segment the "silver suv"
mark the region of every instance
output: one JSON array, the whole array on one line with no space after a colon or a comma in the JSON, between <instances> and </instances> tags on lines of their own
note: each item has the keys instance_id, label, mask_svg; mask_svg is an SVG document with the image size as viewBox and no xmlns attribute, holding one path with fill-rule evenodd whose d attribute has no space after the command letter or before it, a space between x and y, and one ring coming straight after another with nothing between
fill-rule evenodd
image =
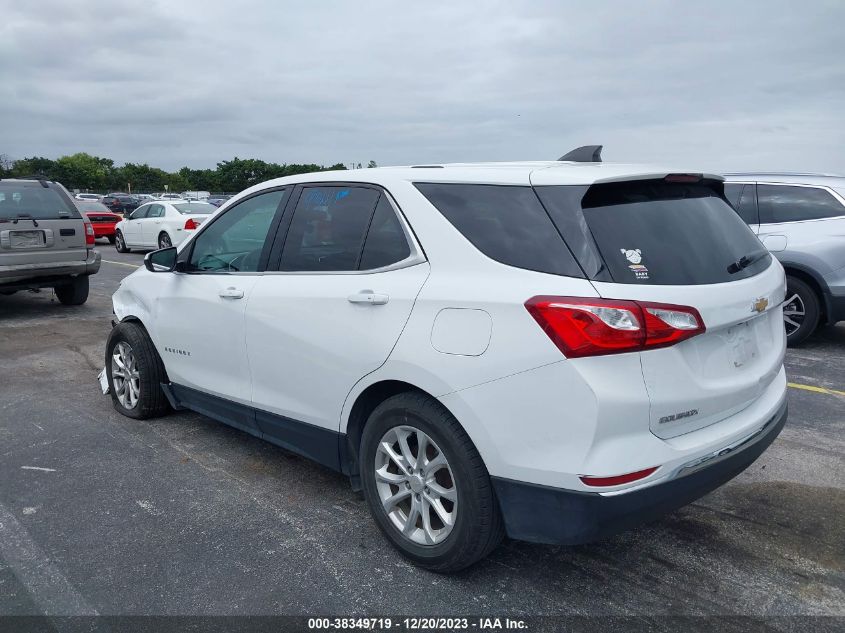
<instances>
[{"instance_id":1,"label":"silver suv","mask_svg":"<svg viewBox=\"0 0 845 633\"><path fill-rule=\"evenodd\" d=\"M787 275L787 292L784 315L788 344L794 345L803 341L821 324L832 324L845 320L845 177L819 174L777 173L735 173L726 175L725 191L726 197L767 248L782 263Z\"/></svg>"},{"instance_id":2,"label":"silver suv","mask_svg":"<svg viewBox=\"0 0 845 633\"><path fill-rule=\"evenodd\" d=\"M80 305L87 300L89 289L88 276L99 271L102 256L93 249L95 237L92 225L80 213L65 188L58 183L35 179L2 179L0 183L0 294L9 295L20 290L52 287L61 303L69 305Z\"/></svg>"}]
</instances>

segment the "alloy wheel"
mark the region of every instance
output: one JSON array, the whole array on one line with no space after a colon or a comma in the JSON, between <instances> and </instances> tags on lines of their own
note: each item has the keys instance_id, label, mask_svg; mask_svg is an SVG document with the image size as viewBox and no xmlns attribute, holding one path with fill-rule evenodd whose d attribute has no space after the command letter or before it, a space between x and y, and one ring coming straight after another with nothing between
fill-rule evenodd
<instances>
[{"instance_id":1,"label":"alloy wheel","mask_svg":"<svg viewBox=\"0 0 845 633\"><path fill-rule=\"evenodd\" d=\"M172 246L171 238L166 234L162 234L159 238L159 247L163 249L164 248L168 248Z\"/></svg>"},{"instance_id":2,"label":"alloy wheel","mask_svg":"<svg viewBox=\"0 0 845 633\"><path fill-rule=\"evenodd\" d=\"M118 251L122 251L125 247L125 243L122 234L123 233L117 232L115 238L116 248Z\"/></svg>"},{"instance_id":3,"label":"alloy wheel","mask_svg":"<svg viewBox=\"0 0 845 633\"><path fill-rule=\"evenodd\" d=\"M783 316L787 336L789 336L799 329L805 318L806 309L803 301L799 295L795 292L786 302L783 309Z\"/></svg>"},{"instance_id":4,"label":"alloy wheel","mask_svg":"<svg viewBox=\"0 0 845 633\"><path fill-rule=\"evenodd\" d=\"M458 509L457 491L451 469L445 456L435 442L424 432L411 426L404 425L394 427L387 431L379 442L374 463L376 487L384 510L393 526L406 538L420 545L436 545L443 542L454 528Z\"/></svg>"},{"instance_id":5,"label":"alloy wheel","mask_svg":"<svg viewBox=\"0 0 845 633\"><path fill-rule=\"evenodd\" d=\"M140 395L140 376L133 350L129 344L121 340L113 349L111 361L111 374L116 397L122 406L127 409L133 409L137 406Z\"/></svg>"}]
</instances>

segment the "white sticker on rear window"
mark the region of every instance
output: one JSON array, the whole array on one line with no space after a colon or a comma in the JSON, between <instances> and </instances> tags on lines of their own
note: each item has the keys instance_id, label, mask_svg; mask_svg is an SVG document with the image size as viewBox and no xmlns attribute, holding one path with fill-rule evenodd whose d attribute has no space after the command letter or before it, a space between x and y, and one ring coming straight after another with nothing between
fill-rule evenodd
<instances>
[{"instance_id":1,"label":"white sticker on rear window","mask_svg":"<svg viewBox=\"0 0 845 633\"><path fill-rule=\"evenodd\" d=\"M619 250L629 262L628 268L632 271L636 279L643 280L648 280L649 276L647 267L642 262L643 258L641 249L623 249L625 248Z\"/></svg>"}]
</instances>

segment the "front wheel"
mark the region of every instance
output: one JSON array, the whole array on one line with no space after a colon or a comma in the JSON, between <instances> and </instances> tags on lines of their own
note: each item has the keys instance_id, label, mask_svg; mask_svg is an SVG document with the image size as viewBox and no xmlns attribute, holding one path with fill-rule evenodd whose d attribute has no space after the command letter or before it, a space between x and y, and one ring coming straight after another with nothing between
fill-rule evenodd
<instances>
[{"instance_id":1,"label":"front wheel","mask_svg":"<svg viewBox=\"0 0 845 633\"><path fill-rule=\"evenodd\" d=\"M801 279L791 276L787 276L787 286L786 299L783 310L783 315L787 338L787 345L792 346L798 345L807 339L817 328L820 318L820 299L811 286Z\"/></svg>"},{"instance_id":2,"label":"front wheel","mask_svg":"<svg viewBox=\"0 0 845 633\"><path fill-rule=\"evenodd\" d=\"M89 294L89 280L87 274L74 278L70 283L54 287L55 295L61 303L65 305L81 305L86 302Z\"/></svg>"},{"instance_id":3,"label":"front wheel","mask_svg":"<svg viewBox=\"0 0 845 633\"><path fill-rule=\"evenodd\" d=\"M437 572L450 573L466 568L489 554L503 539L504 527L486 467L470 439L454 417L439 403L423 394L402 393L385 400L371 414L362 435L360 467L365 496L375 521L386 536L399 551L418 565Z\"/></svg>"},{"instance_id":4,"label":"front wheel","mask_svg":"<svg viewBox=\"0 0 845 633\"><path fill-rule=\"evenodd\" d=\"M118 230L115 234L115 245L117 252L122 253L127 253L131 251L127 246L122 232Z\"/></svg>"},{"instance_id":5,"label":"front wheel","mask_svg":"<svg viewBox=\"0 0 845 633\"><path fill-rule=\"evenodd\" d=\"M120 413L130 418L143 419L162 415L168 410L169 405L160 384L168 382L162 361L146 331L140 324L132 322L121 322L112 331L106 344L106 372L114 408Z\"/></svg>"}]
</instances>

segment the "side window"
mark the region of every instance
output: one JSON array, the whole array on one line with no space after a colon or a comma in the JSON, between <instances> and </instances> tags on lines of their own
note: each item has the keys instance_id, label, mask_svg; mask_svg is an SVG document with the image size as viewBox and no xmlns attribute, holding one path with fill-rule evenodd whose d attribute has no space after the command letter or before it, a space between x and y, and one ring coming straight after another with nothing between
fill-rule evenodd
<instances>
[{"instance_id":1,"label":"side window","mask_svg":"<svg viewBox=\"0 0 845 633\"><path fill-rule=\"evenodd\" d=\"M749 225L754 225L759 224L758 207L757 203L756 188L756 184L748 184L744 186L738 205L737 210L741 218Z\"/></svg>"},{"instance_id":2,"label":"side window","mask_svg":"<svg viewBox=\"0 0 845 633\"><path fill-rule=\"evenodd\" d=\"M359 268L363 270L370 270L390 265L406 259L410 254L410 248L401 224L385 194L382 194L377 205L366 239Z\"/></svg>"},{"instance_id":3,"label":"side window","mask_svg":"<svg viewBox=\"0 0 845 633\"><path fill-rule=\"evenodd\" d=\"M380 192L375 189L351 186L329 186L325 187L305 187L302 191L294 212L282 252L279 270L286 271L349 271L358 269L364 241Z\"/></svg>"},{"instance_id":4,"label":"side window","mask_svg":"<svg viewBox=\"0 0 845 633\"><path fill-rule=\"evenodd\" d=\"M743 183L725 183L724 188L725 196L733 208L738 210L740 197L745 186Z\"/></svg>"},{"instance_id":5,"label":"side window","mask_svg":"<svg viewBox=\"0 0 845 633\"><path fill-rule=\"evenodd\" d=\"M163 206L157 204L149 205L149 211L146 217L151 218L155 218L160 217L164 215L164 210Z\"/></svg>"},{"instance_id":6,"label":"side window","mask_svg":"<svg viewBox=\"0 0 845 633\"><path fill-rule=\"evenodd\" d=\"M814 187L801 187L795 186L758 184L757 188L760 217L761 223L775 223L817 219L841 216L845 215L845 208L826 190Z\"/></svg>"},{"instance_id":7,"label":"side window","mask_svg":"<svg viewBox=\"0 0 845 633\"><path fill-rule=\"evenodd\" d=\"M141 219L146 217L150 209L151 205L145 205L140 207L133 211L129 217L130 220L136 220Z\"/></svg>"},{"instance_id":8,"label":"side window","mask_svg":"<svg viewBox=\"0 0 845 633\"><path fill-rule=\"evenodd\" d=\"M566 276L583 277L583 273L534 191L531 187L475 184L414 183L416 187L460 233L480 251L488 257L501 263L519 268Z\"/></svg>"},{"instance_id":9,"label":"side window","mask_svg":"<svg viewBox=\"0 0 845 633\"><path fill-rule=\"evenodd\" d=\"M200 272L256 272L271 225L287 190L278 190L269 192L252 197L236 205L217 218L195 239L187 267L187 271Z\"/></svg>"}]
</instances>

